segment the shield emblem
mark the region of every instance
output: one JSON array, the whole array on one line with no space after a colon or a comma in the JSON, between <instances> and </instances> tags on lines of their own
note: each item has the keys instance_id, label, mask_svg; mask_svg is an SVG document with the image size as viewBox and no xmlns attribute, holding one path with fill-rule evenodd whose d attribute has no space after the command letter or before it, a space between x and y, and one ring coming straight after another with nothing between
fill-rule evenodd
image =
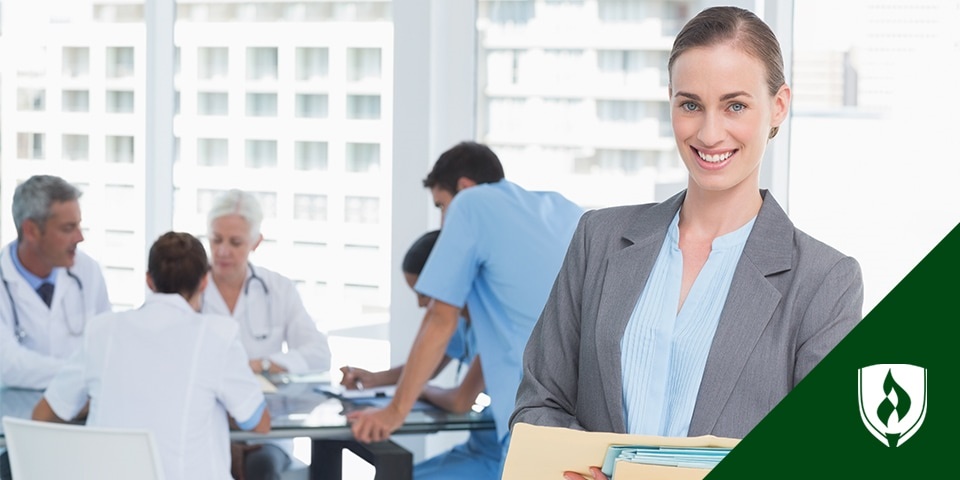
<instances>
[{"instance_id":1,"label":"shield emblem","mask_svg":"<svg viewBox=\"0 0 960 480\"><path fill-rule=\"evenodd\" d=\"M927 373L925 368L907 364L879 364L858 369L858 395L860 416L867 430L881 442L889 447L897 447L914 435L924 421L927 404Z\"/></svg>"}]
</instances>

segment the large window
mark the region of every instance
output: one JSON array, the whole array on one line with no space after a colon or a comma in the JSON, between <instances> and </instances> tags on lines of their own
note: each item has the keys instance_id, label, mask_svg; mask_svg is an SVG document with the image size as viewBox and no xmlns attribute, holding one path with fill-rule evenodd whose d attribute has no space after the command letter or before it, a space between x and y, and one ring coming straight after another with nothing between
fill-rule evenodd
<instances>
[{"instance_id":1,"label":"large window","mask_svg":"<svg viewBox=\"0 0 960 480\"><path fill-rule=\"evenodd\" d=\"M958 93L938 79L951 78L960 68L960 50L955 27L960 19L960 4L953 0L919 2L866 0L845 2L806 0L799 2L733 2L757 12L779 33L795 98L785 134L773 142L761 174L766 187L773 188L798 227L859 260L865 275L865 311L869 311L960 218L960 206L944 178L954 178L960 168L939 142L924 138L951 138L952 116L958 105ZM675 152L667 100L667 60L674 36L688 19L711 2L662 0L596 0L562 1L479 0L477 24L477 139L491 145L503 160L509 177L526 186L560 191L587 208L661 200L686 186L686 173ZM912 235L889 235L893 224Z\"/></svg>"},{"instance_id":2,"label":"large window","mask_svg":"<svg viewBox=\"0 0 960 480\"><path fill-rule=\"evenodd\" d=\"M16 236L9 211L15 185L36 173L57 174L81 187L84 192L81 202L85 239L81 248L100 261L106 276L111 299L117 309L138 306L144 297L144 209L146 114L143 107L146 73L145 31L142 2L131 1L110 5L85 1L67 2L34 2L27 0L4 0L1 5L3 22L0 37L4 51L9 53L0 67L0 85L5 100L0 107L0 188L4 213L0 225L4 244Z\"/></svg>"},{"instance_id":3,"label":"large window","mask_svg":"<svg viewBox=\"0 0 960 480\"><path fill-rule=\"evenodd\" d=\"M944 0L923 2L859 0L835 3L828 0L795 1L793 82L794 92L789 178L789 204L791 217L798 227L858 259L863 270L865 285L865 311L877 304L960 219L960 204L953 183L960 175L960 164L952 146L960 95L948 79L960 72L960 48L956 28L960 21L960 2Z\"/></svg>"},{"instance_id":4,"label":"large window","mask_svg":"<svg viewBox=\"0 0 960 480\"><path fill-rule=\"evenodd\" d=\"M393 27L390 0L312 0L276 2L180 0L171 17L154 16L143 2L34 2L27 0L3 0L0 41L8 54L0 68L4 102L0 106L2 195L7 212L15 185L35 173L54 173L84 188L82 203L86 241L81 248L99 260L106 271L110 296L118 310L139 305L145 293L144 272L149 216L168 207L172 212L170 223L161 227L206 235L206 214L215 195L232 187L255 192L267 213L262 230L266 238L251 260L293 278L318 326L331 335L335 355L345 350L336 346L338 332L361 325L380 325L373 330L351 331L350 335L384 340L390 292L390 198L391 194ZM172 115L150 107L148 69L158 85L174 88ZM160 30L173 29L173 43L151 46L146 21ZM169 158L149 156L148 142L166 143ZM0 225L4 241L10 241L15 232L7 214ZM383 341L368 358L387 359L388 351ZM148 57L148 51L173 59L172 66ZM361 258L352 253L356 245L368 246ZM150 174L157 168L171 172L166 178ZM152 198L147 185L161 192Z\"/></svg>"},{"instance_id":5,"label":"large window","mask_svg":"<svg viewBox=\"0 0 960 480\"><path fill-rule=\"evenodd\" d=\"M665 64L674 37L684 22L710 2L677 0L479 0L475 1L303 0L299 1L183 0L176 2L172 44L159 46L175 63L158 78L173 85L175 113L157 117L148 97L147 11L143 2L2 0L0 36L5 58L0 65L0 235L5 243L15 236L8 209L16 183L38 172L59 174L83 188L84 250L102 262L116 308L134 307L142 301L147 229L144 224L162 202L173 211L167 227L206 235L206 213L215 194L234 187L256 192L269 214L262 227L266 240L251 260L291 276L321 329L330 332L335 356L351 351L366 352L384 367L388 353L383 343L369 351L368 338L384 339L391 303L391 283L405 242L440 222L420 181L437 155L455 142L470 137L488 144L503 158L508 177L528 188L558 190L587 208L660 200L685 187L686 172L678 160L670 127ZM957 0L808 0L788 2L742 0L735 2L768 18L783 40L794 97L791 122L774 144L778 195L798 227L857 258L864 269L868 311L960 218L953 182L960 174L951 142L960 95L949 81L960 68L956 27L960 22ZM169 142L170 156L153 161L173 172L167 180L150 175L147 140ZM397 31L397 43L414 46L402 62L395 62L395 17L416 25ZM416 331L413 313L395 321L400 330ZM416 155L395 157L396 144L412 145ZM163 125L173 133L157 139L147 125ZM165 192L161 201L145 193L150 186ZM410 195L393 196L402 182Z\"/></svg>"},{"instance_id":6,"label":"large window","mask_svg":"<svg viewBox=\"0 0 960 480\"><path fill-rule=\"evenodd\" d=\"M676 154L670 127L665 66L671 43L681 23L701 2L685 1L549 1L481 0L478 5L477 102L477 138L499 153L509 177L528 188L558 190L587 208L652 201L674 192L685 173Z\"/></svg>"},{"instance_id":7,"label":"large window","mask_svg":"<svg viewBox=\"0 0 960 480\"><path fill-rule=\"evenodd\" d=\"M250 260L292 278L317 325L330 335L336 368L345 361L344 336L378 339L382 342L368 345L370 357L384 363L389 354L384 333L389 305L390 238L389 212L392 117L380 114L393 97L392 72L393 27L390 1L337 1L319 0L272 2L178 0L174 36L178 53L176 87L184 103L173 121L173 132L181 147L181 157L174 167L173 181L176 192L173 227L205 235L207 230L206 215L214 194L232 187L256 192L264 208L263 241ZM345 252L360 239L376 247L372 260L356 265ZM354 173L377 170L385 174L359 176ZM365 285L364 295L353 295L357 285Z\"/></svg>"}]
</instances>

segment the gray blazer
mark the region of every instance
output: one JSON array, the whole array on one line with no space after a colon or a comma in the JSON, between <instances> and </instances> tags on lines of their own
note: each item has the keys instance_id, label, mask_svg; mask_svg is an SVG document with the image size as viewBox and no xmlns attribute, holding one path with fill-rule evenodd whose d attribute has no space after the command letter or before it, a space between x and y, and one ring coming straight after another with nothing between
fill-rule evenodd
<instances>
[{"instance_id":1,"label":"gray blazer","mask_svg":"<svg viewBox=\"0 0 960 480\"><path fill-rule=\"evenodd\" d=\"M771 194L761 191L764 200L735 271L732 282L707 359L688 434L692 436L708 434L742 439L862 318L863 279L857 262L795 228ZM597 431L624 432L620 340L659 253L669 225L684 200L685 191L662 203L611 208L587 212L581 219L549 298L525 348L522 379L511 421Z\"/></svg>"}]
</instances>

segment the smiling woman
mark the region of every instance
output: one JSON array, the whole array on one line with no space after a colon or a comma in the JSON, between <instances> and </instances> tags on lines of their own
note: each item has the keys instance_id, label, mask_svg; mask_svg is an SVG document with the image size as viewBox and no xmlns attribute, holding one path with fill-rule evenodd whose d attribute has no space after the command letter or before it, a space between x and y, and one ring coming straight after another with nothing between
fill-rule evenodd
<instances>
[{"instance_id":1,"label":"smiling woman","mask_svg":"<svg viewBox=\"0 0 960 480\"><path fill-rule=\"evenodd\" d=\"M676 144L688 174L687 188L663 203L595 210L583 215L551 294L524 354L524 373L511 423L523 422L600 431L669 436L713 435L742 438L861 320L863 292L859 263L796 229L770 193L759 188L759 173L764 152L788 114L791 92L784 79L780 47L771 29L751 12L733 6L705 9L685 25L676 39L669 61L671 114Z\"/></svg>"}]
</instances>

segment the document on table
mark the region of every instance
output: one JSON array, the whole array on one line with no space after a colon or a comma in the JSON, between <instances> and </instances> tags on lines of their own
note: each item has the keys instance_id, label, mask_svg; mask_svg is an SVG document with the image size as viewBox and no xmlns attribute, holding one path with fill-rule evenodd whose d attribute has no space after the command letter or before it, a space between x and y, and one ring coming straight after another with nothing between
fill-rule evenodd
<instances>
[{"instance_id":1,"label":"document on table","mask_svg":"<svg viewBox=\"0 0 960 480\"><path fill-rule=\"evenodd\" d=\"M347 400L354 405L359 406L367 406L379 408L386 407L391 401L396 391L396 386L394 385L376 387L365 389L353 390L347 389L341 385L334 385L323 385L315 387L315 390L334 396L343 400ZM431 404L418 399L413 406L411 411L421 411L432 410L438 408Z\"/></svg>"},{"instance_id":2,"label":"document on table","mask_svg":"<svg viewBox=\"0 0 960 480\"><path fill-rule=\"evenodd\" d=\"M318 391L332 395L342 399L346 399L350 400L359 399L393 397L396 391L396 385L382 386L355 390L347 389L341 385L337 384L330 384L316 387Z\"/></svg>"},{"instance_id":3,"label":"document on table","mask_svg":"<svg viewBox=\"0 0 960 480\"><path fill-rule=\"evenodd\" d=\"M654 448L671 446L661 455L660 464L638 463L615 458L611 460L613 479L618 480L642 479L647 480L698 480L704 478L711 468L705 463L695 463L693 447L725 449L733 448L740 440L713 436L685 437L666 437L633 435L597 432L587 432L565 428L536 426L518 422L514 427L504 469L502 480L557 480L566 471L578 472L590 479L589 466L603 467L611 447L630 449L631 459L644 456L635 454L639 446L648 447L647 454ZM676 456L676 450L681 450L690 457L665 466L665 459L671 454ZM724 454L726 450L709 450L713 455ZM614 450L616 457L622 452Z\"/></svg>"}]
</instances>

